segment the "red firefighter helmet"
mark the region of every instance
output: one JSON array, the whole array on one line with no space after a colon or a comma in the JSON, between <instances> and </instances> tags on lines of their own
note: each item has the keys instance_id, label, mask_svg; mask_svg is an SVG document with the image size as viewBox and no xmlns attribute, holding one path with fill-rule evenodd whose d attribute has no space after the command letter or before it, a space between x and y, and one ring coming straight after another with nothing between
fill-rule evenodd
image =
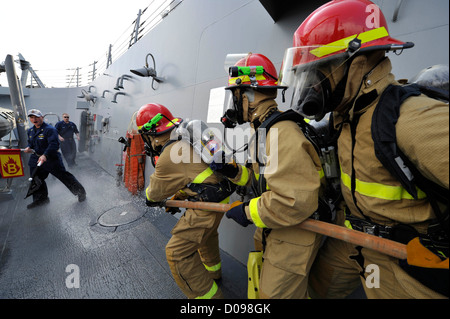
<instances>
[{"instance_id":1,"label":"red firefighter helmet","mask_svg":"<svg viewBox=\"0 0 450 319\"><path fill-rule=\"evenodd\" d=\"M251 53L243 55L239 54L235 55L227 55L226 66L230 64L230 61L237 57L238 61L231 65L235 66L226 70L229 72L229 80L227 89L231 89L239 87L268 88L286 88L278 85L277 70L271 61L265 56L261 54ZM234 67L249 67L251 73L250 75L245 72L243 74ZM237 72L232 72L234 68Z\"/></svg>"},{"instance_id":2,"label":"red firefighter helmet","mask_svg":"<svg viewBox=\"0 0 450 319\"><path fill-rule=\"evenodd\" d=\"M319 60L342 53L346 51L356 51L363 52L369 50L400 50L414 46L412 42L405 42L392 38L389 34L388 28L385 17L378 6L368 0L333 0L320 7L307 17L295 32L293 38L293 47L304 48L299 50L294 58L293 66ZM351 42L357 37L357 42Z\"/></svg>"},{"instance_id":3,"label":"red firefighter helmet","mask_svg":"<svg viewBox=\"0 0 450 319\"><path fill-rule=\"evenodd\" d=\"M176 127L176 125L182 122L183 119L175 118L169 110L164 106L160 104L155 103L151 103L145 105L140 108L136 116L136 124L139 130L142 130L144 125L150 122L153 118L159 114L162 115L161 119L157 122L152 130L148 131L149 134L156 136L169 132Z\"/></svg>"},{"instance_id":4,"label":"red firefighter helmet","mask_svg":"<svg viewBox=\"0 0 450 319\"><path fill-rule=\"evenodd\" d=\"M389 35L388 28L385 17L377 5L368 0L333 0L318 8L305 19L295 32L293 38L293 47L286 50L279 78L280 84L293 88L292 108L307 118L319 120L334 107L333 97L337 84L331 85L330 78L346 73L344 68L351 62L353 57L366 52L376 50L386 51L393 50L401 50L412 47L413 43L396 40ZM335 78L337 82L343 78Z\"/></svg>"}]
</instances>

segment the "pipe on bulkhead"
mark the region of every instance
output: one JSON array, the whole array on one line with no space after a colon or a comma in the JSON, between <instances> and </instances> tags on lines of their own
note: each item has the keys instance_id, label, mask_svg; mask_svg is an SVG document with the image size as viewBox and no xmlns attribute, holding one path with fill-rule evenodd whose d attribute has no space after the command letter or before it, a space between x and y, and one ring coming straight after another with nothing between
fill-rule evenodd
<instances>
[{"instance_id":1,"label":"pipe on bulkhead","mask_svg":"<svg viewBox=\"0 0 450 319\"><path fill-rule=\"evenodd\" d=\"M104 98L105 98L105 93L109 93L112 92L108 90L104 90L101 97Z\"/></svg>"},{"instance_id":2,"label":"pipe on bulkhead","mask_svg":"<svg viewBox=\"0 0 450 319\"><path fill-rule=\"evenodd\" d=\"M132 76L125 74L124 74L118 78L116 82L116 86L114 88L115 90L119 90L124 88L123 86L123 82L124 80L128 80L132 79Z\"/></svg>"},{"instance_id":3,"label":"pipe on bulkhead","mask_svg":"<svg viewBox=\"0 0 450 319\"><path fill-rule=\"evenodd\" d=\"M113 100L110 102L114 103L118 103L117 102L116 100L118 95L125 95L125 96L129 95L124 92L116 92L114 95Z\"/></svg>"}]
</instances>

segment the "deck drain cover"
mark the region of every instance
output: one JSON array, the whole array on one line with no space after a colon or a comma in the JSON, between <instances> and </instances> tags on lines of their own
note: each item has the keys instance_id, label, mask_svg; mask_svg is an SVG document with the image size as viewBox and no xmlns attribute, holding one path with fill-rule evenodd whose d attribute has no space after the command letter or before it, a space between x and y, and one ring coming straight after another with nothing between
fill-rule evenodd
<instances>
[{"instance_id":1,"label":"deck drain cover","mask_svg":"<svg viewBox=\"0 0 450 319\"><path fill-rule=\"evenodd\" d=\"M145 214L145 209L141 212L139 211L131 205L126 205L128 206L115 207L107 211L101 215L98 219L98 223L103 226L108 227L115 227L123 225L128 224L137 220Z\"/></svg>"}]
</instances>

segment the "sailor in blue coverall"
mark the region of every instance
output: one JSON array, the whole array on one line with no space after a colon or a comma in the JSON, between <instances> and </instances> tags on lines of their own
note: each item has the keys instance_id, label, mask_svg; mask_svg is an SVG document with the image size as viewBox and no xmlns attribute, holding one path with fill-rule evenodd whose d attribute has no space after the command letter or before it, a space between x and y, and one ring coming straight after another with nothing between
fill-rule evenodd
<instances>
[{"instance_id":1,"label":"sailor in blue coverall","mask_svg":"<svg viewBox=\"0 0 450 319\"><path fill-rule=\"evenodd\" d=\"M59 146L58 133L54 127L44 122L42 113L39 110L33 109L28 112L29 121L35 125L27 131L28 139L28 145L24 151L27 153L33 153L30 157L28 164L32 173L37 167L38 162L43 162L42 166L39 167L36 175L42 182L41 186L33 193L33 202L26 207L31 208L45 204L49 202L47 186L45 180L50 173L62 182L74 195L78 196L78 201L83 202L86 198L86 193L84 188L76 178L69 172L65 169L60 152L58 152Z\"/></svg>"},{"instance_id":2,"label":"sailor in blue coverall","mask_svg":"<svg viewBox=\"0 0 450 319\"><path fill-rule=\"evenodd\" d=\"M76 144L72 135L76 134L76 135L79 140L79 132L75 123L69 121L69 116L67 113L63 113L63 120L56 123L55 127L59 134L61 143L60 144L61 151L69 167L69 168L75 165L76 151Z\"/></svg>"}]
</instances>

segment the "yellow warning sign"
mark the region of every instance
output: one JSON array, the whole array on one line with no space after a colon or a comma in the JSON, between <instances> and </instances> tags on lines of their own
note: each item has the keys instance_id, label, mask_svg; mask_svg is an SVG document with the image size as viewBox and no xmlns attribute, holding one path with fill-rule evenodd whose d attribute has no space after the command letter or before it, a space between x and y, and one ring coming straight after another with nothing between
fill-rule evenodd
<instances>
[{"instance_id":1,"label":"yellow warning sign","mask_svg":"<svg viewBox=\"0 0 450 319\"><path fill-rule=\"evenodd\" d=\"M8 178L19 177L24 176L23 166L20 154L20 149L0 149L0 170L2 178Z\"/></svg>"}]
</instances>

